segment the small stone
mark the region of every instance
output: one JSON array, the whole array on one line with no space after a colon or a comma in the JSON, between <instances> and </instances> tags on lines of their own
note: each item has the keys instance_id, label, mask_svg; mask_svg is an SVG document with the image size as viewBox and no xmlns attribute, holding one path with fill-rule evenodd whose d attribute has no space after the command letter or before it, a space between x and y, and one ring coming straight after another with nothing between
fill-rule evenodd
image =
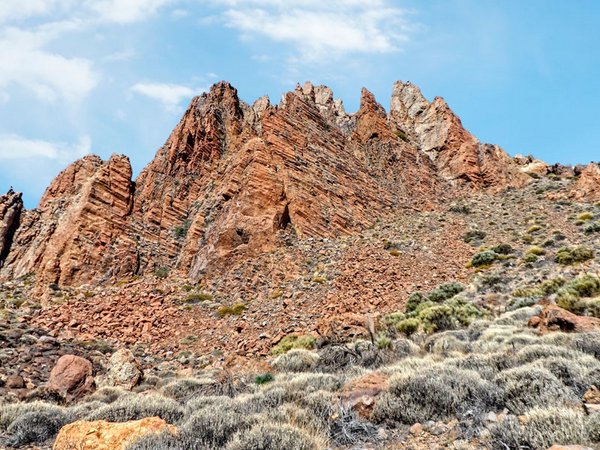
<instances>
[{"instance_id":1,"label":"small stone","mask_svg":"<svg viewBox=\"0 0 600 450\"><path fill-rule=\"evenodd\" d=\"M485 420L488 422L494 423L497 422L498 418L497 414L495 412L491 411L486 415Z\"/></svg>"},{"instance_id":2,"label":"small stone","mask_svg":"<svg viewBox=\"0 0 600 450\"><path fill-rule=\"evenodd\" d=\"M585 393L583 397L584 402L590 404L600 404L600 390L595 386L591 386Z\"/></svg>"},{"instance_id":3,"label":"small stone","mask_svg":"<svg viewBox=\"0 0 600 450\"><path fill-rule=\"evenodd\" d=\"M21 376L17 375L11 375L6 378L5 384L6 388L13 389L21 389L25 388L25 382L23 378Z\"/></svg>"},{"instance_id":4,"label":"small stone","mask_svg":"<svg viewBox=\"0 0 600 450\"><path fill-rule=\"evenodd\" d=\"M423 431L423 426L419 423L415 423L409 428L409 432L414 435L416 436L420 435Z\"/></svg>"}]
</instances>

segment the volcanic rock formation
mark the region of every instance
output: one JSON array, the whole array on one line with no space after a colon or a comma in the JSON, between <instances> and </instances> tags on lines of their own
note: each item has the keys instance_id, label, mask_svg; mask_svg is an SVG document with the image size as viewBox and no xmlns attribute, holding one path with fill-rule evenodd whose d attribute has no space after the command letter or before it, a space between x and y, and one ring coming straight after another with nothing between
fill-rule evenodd
<instances>
[{"instance_id":1,"label":"volcanic rock formation","mask_svg":"<svg viewBox=\"0 0 600 450\"><path fill-rule=\"evenodd\" d=\"M87 156L68 167L50 184L36 210L23 211L19 194L10 193L0 198L0 277L11 278L34 272L39 286L95 284L128 275L147 273L159 269L179 270L196 279L207 271L222 269L232 258L244 258L284 245L286 238L346 236L389 214L400 215L434 207L462 189L519 187L531 180L499 146L483 144L463 128L461 122L441 97L429 103L414 84L396 82L389 115L366 88L362 92L359 111L348 115L328 87L307 83L284 95L280 105L271 105L266 96L249 105L241 101L232 85L222 81L192 101L182 119L153 160L132 183L128 158L114 155L106 163L96 156Z\"/></svg>"},{"instance_id":2,"label":"volcanic rock formation","mask_svg":"<svg viewBox=\"0 0 600 450\"><path fill-rule=\"evenodd\" d=\"M600 200L600 163L590 163L582 170L572 190L571 195L575 200L598 201Z\"/></svg>"},{"instance_id":3,"label":"volcanic rock formation","mask_svg":"<svg viewBox=\"0 0 600 450\"><path fill-rule=\"evenodd\" d=\"M14 193L11 188L7 194L0 196L0 268L2 267L11 247L14 235L19 226L20 216L23 209L23 204L21 194Z\"/></svg>"}]
</instances>

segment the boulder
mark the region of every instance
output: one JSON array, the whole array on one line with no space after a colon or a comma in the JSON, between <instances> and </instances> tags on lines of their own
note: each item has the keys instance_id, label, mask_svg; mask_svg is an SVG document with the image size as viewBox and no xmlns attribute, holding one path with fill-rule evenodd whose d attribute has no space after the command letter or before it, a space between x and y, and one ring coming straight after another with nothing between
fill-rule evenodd
<instances>
[{"instance_id":1,"label":"boulder","mask_svg":"<svg viewBox=\"0 0 600 450\"><path fill-rule=\"evenodd\" d=\"M25 388L25 384L24 380L21 376L17 375L12 375L7 377L5 383L4 383L6 388L13 389L21 389Z\"/></svg>"},{"instance_id":2,"label":"boulder","mask_svg":"<svg viewBox=\"0 0 600 450\"><path fill-rule=\"evenodd\" d=\"M123 450L140 438L149 434L157 434L164 431L176 434L176 427L168 424L162 419L158 417L152 417L139 420L120 423L114 423L103 421L78 421L67 425L60 429L52 450Z\"/></svg>"},{"instance_id":3,"label":"boulder","mask_svg":"<svg viewBox=\"0 0 600 450\"><path fill-rule=\"evenodd\" d=\"M583 397L584 402L590 404L600 404L600 390L595 386L591 386L585 393Z\"/></svg>"},{"instance_id":4,"label":"boulder","mask_svg":"<svg viewBox=\"0 0 600 450\"><path fill-rule=\"evenodd\" d=\"M367 419L371 416L376 400L380 393L387 390L389 386L389 378L378 372L373 372L349 382L343 386L340 395L340 401L345 405L350 407L357 412L360 417Z\"/></svg>"},{"instance_id":5,"label":"boulder","mask_svg":"<svg viewBox=\"0 0 600 450\"><path fill-rule=\"evenodd\" d=\"M538 316L533 316L529 321L529 326L536 328L543 332L550 331L577 332L583 332L596 331L600 330L600 319L592 317L579 316L555 305L546 305Z\"/></svg>"},{"instance_id":6,"label":"boulder","mask_svg":"<svg viewBox=\"0 0 600 450\"><path fill-rule=\"evenodd\" d=\"M591 202L600 200L600 164L596 163L591 163L582 169L578 177L571 190L570 197L577 201L586 201Z\"/></svg>"},{"instance_id":7,"label":"boulder","mask_svg":"<svg viewBox=\"0 0 600 450\"><path fill-rule=\"evenodd\" d=\"M86 359L75 355L63 355L57 362L50 374L48 384L48 388L57 392L64 398L68 400L81 397L93 391L95 386L92 363Z\"/></svg>"},{"instance_id":8,"label":"boulder","mask_svg":"<svg viewBox=\"0 0 600 450\"><path fill-rule=\"evenodd\" d=\"M130 390L138 384L143 379L143 373L140 365L130 350L126 349L120 349L113 354L109 361L109 369L104 380L103 384L110 386L118 386L128 390Z\"/></svg>"}]
</instances>

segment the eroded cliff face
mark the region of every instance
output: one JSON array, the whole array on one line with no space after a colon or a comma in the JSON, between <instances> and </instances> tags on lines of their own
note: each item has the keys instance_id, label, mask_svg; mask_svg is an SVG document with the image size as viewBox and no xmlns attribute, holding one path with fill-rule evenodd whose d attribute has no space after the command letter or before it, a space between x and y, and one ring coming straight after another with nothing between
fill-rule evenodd
<instances>
[{"instance_id":1,"label":"eroded cliff face","mask_svg":"<svg viewBox=\"0 0 600 450\"><path fill-rule=\"evenodd\" d=\"M0 269L4 264L5 258L7 258L11 248L14 236L20 224L21 216L23 209L23 204L21 194L13 192L12 188L7 194L0 196Z\"/></svg>"},{"instance_id":2,"label":"eroded cliff face","mask_svg":"<svg viewBox=\"0 0 600 450\"><path fill-rule=\"evenodd\" d=\"M424 98L419 88L409 82L405 83L398 81L394 85L390 110L390 117L400 129L416 141L420 150L429 156L438 169L438 174L448 181L467 182L479 187L488 187L500 189L510 186L521 187L530 181L527 175L520 171L510 156L498 146L482 143L464 128L460 120L441 97L437 97L431 103Z\"/></svg>"},{"instance_id":3,"label":"eroded cliff face","mask_svg":"<svg viewBox=\"0 0 600 450\"><path fill-rule=\"evenodd\" d=\"M581 201L600 201L600 163L590 163L582 169L574 185L570 195L573 199Z\"/></svg>"},{"instance_id":4,"label":"eroded cliff face","mask_svg":"<svg viewBox=\"0 0 600 450\"><path fill-rule=\"evenodd\" d=\"M4 276L19 277L34 271L40 285L99 282L118 275L133 272L135 259L134 248L131 242L125 242L127 222L132 206L131 166L127 157L115 155L106 163L96 156L88 156L71 165L56 178L43 195L38 209L24 213L19 227L14 235L12 246L2 270Z\"/></svg>"},{"instance_id":5,"label":"eroded cliff face","mask_svg":"<svg viewBox=\"0 0 600 450\"><path fill-rule=\"evenodd\" d=\"M249 105L239 100L237 92L229 83L221 82L193 101L168 140L133 183L128 158L115 155L105 162L93 155L73 163L52 182L35 211L24 211L6 196L0 197L0 249L4 262L0 277L9 278L35 272L39 286L99 283L134 274L146 274L160 267L178 270L196 279L207 271L224 269L232 258L248 258L285 244L286 239L347 235L370 225L387 214L400 215L434 207L451 197L454 189L502 188L522 185L530 179L500 147L481 143L463 128L460 121L441 98L429 103L413 84L399 82L395 85L389 115L366 88L362 93L359 112L348 114L329 88L308 83L284 95L280 105L271 105L266 96Z\"/></svg>"}]
</instances>

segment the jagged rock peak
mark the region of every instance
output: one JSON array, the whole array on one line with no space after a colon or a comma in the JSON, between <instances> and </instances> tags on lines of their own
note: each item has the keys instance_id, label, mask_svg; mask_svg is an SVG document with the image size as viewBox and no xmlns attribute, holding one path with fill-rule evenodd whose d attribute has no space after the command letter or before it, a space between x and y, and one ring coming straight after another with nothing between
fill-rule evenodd
<instances>
[{"instance_id":1,"label":"jagged rock peak","mask_svg":"<svg viewBox=\"0 0 600 450\"><path fill-rule=\"evenodd\" d=\"M1 268L10 250L14 235L19 225L21 215L23 208L22 193L15 193L11 188L8 192L0 197L0 268Z\"/></svg>"},{"instance_id":2,"label":"jagged rock peak","mask_svg":"<svg viewBox=\"0 0 600 450\"><path fill-rule=\"evenodd\" d=\"M431 103L425 99L419 87L409 82L403 82L399 80L394 83L390 108L390 115L394 116L398 116L403 119L408 119L413 120L424 113Z\"/></svg>"},{"instance_id":3,"label":"jagged rock peak","mask_svg":"<svg viewBox=\"0 0 600 450\"><path fill-rule=\"evenodd\" d=\"M361 90L360 105L358 114L362 114L368 112L373 112L385 118L387 114L383 106L379 103L377 101L373 93L366 88L364 86Z\"/></svg>"}]
</instances>

